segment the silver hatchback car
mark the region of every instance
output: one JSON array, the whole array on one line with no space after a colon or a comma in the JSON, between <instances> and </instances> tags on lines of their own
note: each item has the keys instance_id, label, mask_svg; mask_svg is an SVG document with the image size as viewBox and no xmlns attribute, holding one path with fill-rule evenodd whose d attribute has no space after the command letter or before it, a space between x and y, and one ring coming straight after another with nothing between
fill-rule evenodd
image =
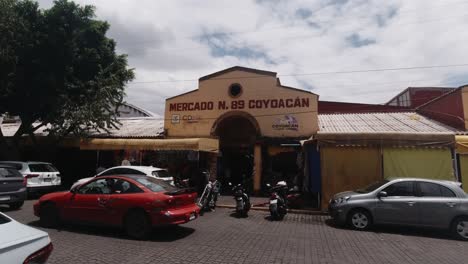
<instances>
[{"instance_id":1,"label":"silver hatchback car","mask_svg":"<svg viewBox=\"0 0 468 264\"><path fill-rule=\"evenodd\" d=\"M380 181L365 188L336 194L329 202L329 213L337 224L347 224L354 229L361 230L367 229L374 224L387 224L430 227L450 230L457 239L468 241L468 196L461 188L461 184L456 182L409 178Z\"/></svg>"}]
</instances>

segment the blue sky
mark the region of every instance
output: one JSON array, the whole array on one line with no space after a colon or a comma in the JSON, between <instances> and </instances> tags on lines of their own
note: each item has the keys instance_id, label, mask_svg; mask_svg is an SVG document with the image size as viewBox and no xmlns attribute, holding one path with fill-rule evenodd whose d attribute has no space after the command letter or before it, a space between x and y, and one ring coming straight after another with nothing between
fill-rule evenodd
<instances>
[{"instance_id":1,"label":"blue sky","mask_svg":"<svg viewBox=\"0 0 468 264\"><path fill-rule=\"evenodd\" d=\"M347 101L369 103L383 103L408 86L457 86L468 83L468 67L463 67L363 73L302 75L310 73L421 66L463 64L468 63L466 48L468 41L468 12L468 0L385 0L256 0L243 1L213 0L209 1L185 0L174 1L168 0L76 0L81 4L96 5L98 18L108 21L111 25L109 36L116 39L119 52L128 54L130 66L136 69L136 80L127 87L127 101L158 114L163 114L165 98L197 88L197 78L236 65L277 72L284 85L310 90L320 95L321 100ZM52 0L38 0L42 8L50 7Z\"/></svg>"}]
</instances>

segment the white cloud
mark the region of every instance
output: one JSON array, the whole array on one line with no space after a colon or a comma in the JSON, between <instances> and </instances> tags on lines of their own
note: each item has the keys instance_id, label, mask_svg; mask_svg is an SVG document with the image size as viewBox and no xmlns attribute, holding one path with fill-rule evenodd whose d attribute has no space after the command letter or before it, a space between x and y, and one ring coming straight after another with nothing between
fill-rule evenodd
<instances>
[{"instance_id":1,"label":"white cloud","mask_svg":"<svg viewBox=\"0 0 468 264\"><path fill-rule=\"evenodd\" d=\"M408 86L453 86L468 82L468 67L342 74L291 76L297 74L322 72L468 63L468 55L466 51L468 14L464 12L468 6L468 2L456 0L441 0L435 1L415 0L411 1L395 0L382 1L374 0L313 0L238 1L218 0L207 1L133 0L77 0L81 4L94 4L97 8L98 18L109 21L111 28L109 35L117 40L119 52L128 53L130 65L136 68L136 82L155 81L161 82L129 84L126 97L129 102L159 114L163 114L165 98L197 88L197 78L236 65L278 72L283 84L304 89L314 88L322 100L332 100L373 103L383 103ZM208 41L202 41L202 36L225 33L222 41L216 40L216 47ZM41 7L49 7L51 0L40 0ZM362 43L368 45L352 45Z\"/></svg>"}]
</instances>

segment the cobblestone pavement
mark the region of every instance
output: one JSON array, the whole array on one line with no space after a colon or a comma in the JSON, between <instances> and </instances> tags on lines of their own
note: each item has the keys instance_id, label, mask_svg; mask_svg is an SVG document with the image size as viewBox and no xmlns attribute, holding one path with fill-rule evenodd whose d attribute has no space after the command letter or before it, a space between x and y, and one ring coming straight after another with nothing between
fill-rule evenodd
<instances>
[{"instance_id":1,"label":"cobblestone pavement","mask_svg":"<svg viewBox=\"0 0 468 264\"><path fill-rule=\"evenodd\" d=\"M219 209L215 212L208 213L195 221L179 227L155 230L149 241L136 241L128 239L120 231L115 229L66 225L61 229L44 229L52 238L55 248L48 263L72 264L77 263L136 263L140 264L149 263L271 263L441 263L468 263L468 242L454 241L442 231L414 230L395 228L379 228L373 231L365 232L353 231L334 227L325 216L290 214L281 222L268 221L266 212L252 211L247 218L239 219L234 217L229 209ZM26 201L24 207L18 211L1 210L22 223L37 227L37 218L33 215L32 208L33 201Z\"/></svg>"}]
</instances>

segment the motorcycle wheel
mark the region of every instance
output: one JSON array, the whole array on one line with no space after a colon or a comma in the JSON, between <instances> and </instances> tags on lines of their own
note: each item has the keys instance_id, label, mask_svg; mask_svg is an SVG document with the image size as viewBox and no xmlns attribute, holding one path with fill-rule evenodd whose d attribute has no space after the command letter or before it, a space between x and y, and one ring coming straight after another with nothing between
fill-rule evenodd
<instances>
[{"instance_id":1,"label":"motorcycle wheel","mask_svg":"<svg viewBox=\"0 0 468 264\"><path fill-rule=\"evenodd\" d=\"M270 205L270 211L271 219L274 220L279 220L280 216L279 211L278 213L278 208L275 204L275 206Z\"/></svg>"},{"instance_id":2,"label":"motorcycle wheel","mask_svg":"<svg viewBox=\"0 0 468 264\"><path fill-rule=\"evenodd\" d=\"M202 216L204 213L206 209L207 211L208 203L208 199L204 198L201 202L200 205L201 203L200 215Z\"/></svg>"}]
</instances>

